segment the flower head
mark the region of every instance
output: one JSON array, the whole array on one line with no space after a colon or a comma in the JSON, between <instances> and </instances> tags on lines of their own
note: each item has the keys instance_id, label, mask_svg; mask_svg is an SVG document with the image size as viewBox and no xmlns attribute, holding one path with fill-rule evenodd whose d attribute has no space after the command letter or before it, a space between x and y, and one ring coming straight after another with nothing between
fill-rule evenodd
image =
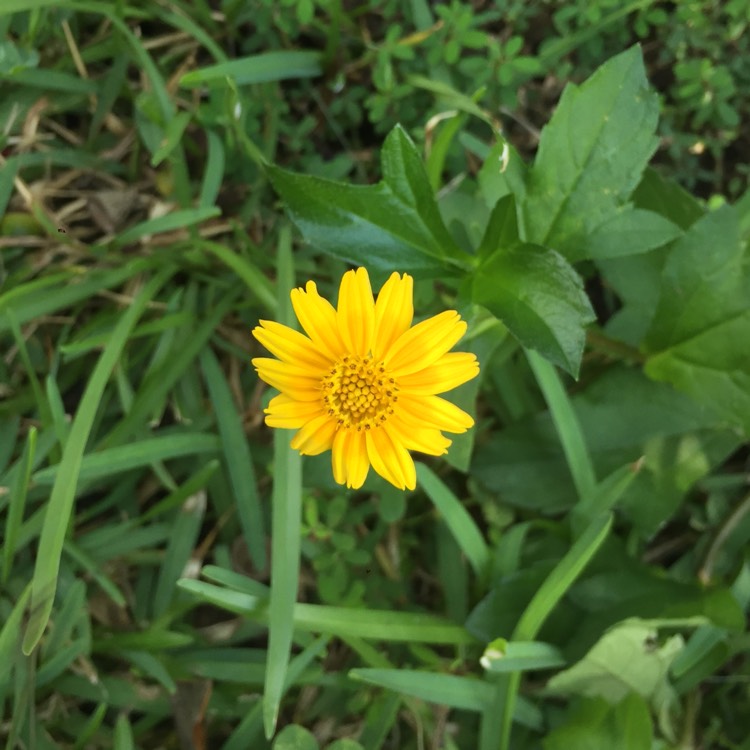
<instances>
[{"instance_id":1,"label":"flower head","mask_svg":"<svg viewBox=\"0 0 750 750\"><path fill-rule=\"evenodd\" d=\"M393 272L374 300L366 268L346 272L341 280L337 310L318 294L314 281L291 291L291 300L299 322L307 335L273 321L260 321L252 335L279 359L259 358L251 360L262 380L282 392L271 400L265 412L267 426L297 429L290 445L304 455L316 455L331 449L333 474L337 482L356 489L363 485L370 467L399 489L415 489L416 471L409 449L432 455L444 454L451 443L440 431L462 433L474 425L471 416L438 395L474 378L480 370L474 354L449 351L465 333L466 325L456 311L447 311L413 325L413 278Z\"/></svg>"}]
</instances>

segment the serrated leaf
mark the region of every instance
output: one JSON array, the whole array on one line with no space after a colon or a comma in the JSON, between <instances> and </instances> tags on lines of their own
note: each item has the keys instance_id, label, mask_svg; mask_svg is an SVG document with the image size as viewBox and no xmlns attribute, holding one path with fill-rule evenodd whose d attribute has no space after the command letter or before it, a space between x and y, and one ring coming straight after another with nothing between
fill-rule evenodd
<instances>
[{"instance_id":1,"label":"serrated leaf","mask_svg":"<svg viewBox=\"0 0 750 750\"><path fill-rule=\"evenodd\" d=\"M269 179L285 203L290 216L308 241L322 251L352 263L365 265L372 270L421 272L426 271L445 271L447 266L456 265L463 254L450 235L441 218L431 190L426 172L416 147L403 129L397 126L387 137L381 154L384 178L376 185L356 186L292 172L275 166L268 166Z\"/></svg>"},{"instance_id":2,"label":"serrated leaf","mask_svg":"<svg viewBox=\"0 0 750 750\"><path fill-rule=\"evenodd\" d=\"M585 326L595 317L579 276L563 257L554 251L530 244L498 249L476 271L473 283L473 300L483 305L499 318L524 346L536 350L550 361L576 376L579 368L585 341Z\"/></svg>"},{"instance_id":3,"label":"serrated leaf","mask_svg":"<svg viewBox=\"0 0 750 750\"><path fill-rule=\"evenodd\" d=\"M642 173L657 145L655 133L658 109L656 94L649 90L639 47L634 47L604 63L582 86L568 85L552 118L542 133L537 157L528 177L526 198L521 206L527 241L553 247L571 261L595 256L586 256L586 237L618 212L640 181Z\"/></svg>"},{"instance_id":4,"label":"serrated leaf","mask_svg":"<svg viewBox=\"0 0 750 750\"><path fill-rule=\"evenodd\" d=\"M750 327L750 275L746 252L741 240L737 211L729 206L725 206L699 219L672 249L663 270L660 296L655 317L645 341L645 348L650 354L645 370L649 377L668 382L711 407L724 419L750 433Z\"/></svg>"}]
</instances>

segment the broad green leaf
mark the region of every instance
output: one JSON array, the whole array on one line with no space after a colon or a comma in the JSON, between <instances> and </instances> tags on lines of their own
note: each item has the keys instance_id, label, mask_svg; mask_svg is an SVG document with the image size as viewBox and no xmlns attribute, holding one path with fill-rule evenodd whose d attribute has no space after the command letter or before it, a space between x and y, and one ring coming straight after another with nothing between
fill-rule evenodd
<instances>
[{"instance_id":1,"label":"broad green leaf","mask_svg":"<svg viewBox=\"0 0 750 750\"><path fill-rule=\"evenodd\" d=\"M607 477L644 457L641 468L618 502L617 507L633 524L638 533L650 536L677 508L695 483L724 461L743 441L736 431L715 429L716 417L712 410L665 384L652 381L639 369L623 365L612 367L571 399L598 477ZM514 507L553 513L569 510L579 499L551 415L544 412L502 429L475 450L470 474L492 492Z\"/></svg>"},{"instance_id":2,"label":"broad green leaf","mask_svg":"<svg viewBox=\"0 0 750 750\"><path fill-rule=\"evenodd\" d=\"M668 382L714 409L727 422L740 426L746 434L750 434L750 347L746 342L750 341L750 272L746 250L741 240L737 212L728 205L701 218L672 248L663 270L661 291L656 313L644 345L649 355L645 370L649 377Z\"/></svg>"},{"instance_id":3,"label":"broad green leaf","mask_svg":"<svg viewBox=\"0 0 750 750\"><path fill-rule=\"evenodd\" d=\"M564 258L556 252L536 245L523 244L498 249L477 268L473 281L473 299L498 317L524 346L537 351L550 361L576 376L579 368L585 342L585 326L595 318L581 279Z\"/></svg>"},{"instance_id":4,"label":"broad green leaf","mask_svg":"<svg viewBox=\"0 0 750 750\"><path fill-rule=\"evenodd\" d=\"M657 213L682 229L686 230L705 213L705 208L700 202L676 182L668 179L649 166L644 172L641 181L632 196L634 204L639 208Z\"/></svg>"},{"instance_id":5,"label":"broad green leaf","mask_svg":"<svg viewBox=\"0 0 750 750\"><path fill-rule=\"evenodd\" d=\"M653 731L648 706L643 698L635 694L630 694L614 706L602 699L584 699L574 704L562 723L550 732L543 741L543 750L604 750L653 750Z\"/></svg>"},{"instance_id":6,"label":"broad green leaf","mask_svg":"<svg viewBox=\"0 0 750 750\"><path fill-rule=\"evenodd\" d=\"M318 249L347 261L390 273L394 270L417 272L445 270L447 266L455 265L462 254L444 225L433 197L428 178L416 147L403 129L397 126L387 137L382 150L383 180L376 185L353 186L316 177L298 174L273 166L267 168L270 181L284 201L291 217L306 239Z\"/></svg>"},{"instance_id":7,"label":"broad green leaf","mask_svg":"<svg viewBox=\"0 0 750 750\"><path fill-rule=\"evenodd\" d=\"M615 214L593 230L582 242L581 249L584 257L600 259L619 257L643 253L665 244L679 237L682 233L681 228L658 213L637 208L629 207Z\"/></svg>"},{"instance_id":8,"label":"broad green leaf","mask_svg":"<svg viewBox=\"0 0 750 750\"><path fill-rule=\"evenodd\" d=\"M596 248L585 249L587 236L618 213L640 181L642 173L656 147L657 95L648 88L640 48L634 47L604 63L582 86L567 85L552 119L543 130L536 159L528 175L526 196L521 205L526 241L555 248L571 261L597 256Z\"/></svg>"},{"instance_id":9,"label":"broad green leaf","mask_svg":"<svg viewBox=\"0 0 750 750\"><path fill-rule=\"evenodd\" d=\"M672 700L672 691L668 679L669 668L676 655L685 647L682 635L669 636L661 646L657 640L658 632L650 625L633 618L619 624L603 635L583 659L568 669L553 676L547 684L547 691L554 695L581 695L589 697L601 697L611 703L617 703L632 692L652 701L660 702Z\"/></svg>"}]
</instances>

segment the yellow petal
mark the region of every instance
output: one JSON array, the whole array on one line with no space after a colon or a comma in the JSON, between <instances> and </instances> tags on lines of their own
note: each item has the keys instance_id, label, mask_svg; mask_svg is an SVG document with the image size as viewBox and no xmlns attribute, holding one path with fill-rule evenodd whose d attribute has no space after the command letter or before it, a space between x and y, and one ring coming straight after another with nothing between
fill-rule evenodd
<instances>
[{"instance_id":1,"label":"yellow petal","mask_svg":"<svg viewBox=\"0 0 750 750\"><path fill-rule=\"evenodd\" d=\"M369 470L369 462L365 445L365 439L363 433L339 428L334 438L332 450L332 465L335 481L340 484L344 484L353 489L359 489L364 482Z\"/></svg>"},{"instance_id":2,"label":"yellow petal","mask_svg":"<svg viewBox=\"0 0 750 750\"><path fill-rule=\"evenodd\" d=\"M382 360L394 342L405 332L409 329L413 318L413 280L410 275L404 274L402 279L398 273L394 272L380 290L375 305L375 333L373 347L373 354L376 360Z\"/></svg>"},{"instance_id":3,"label":"yellow petal","mask_svg":"<svg viewBox=\"0 0 750 750\"><path fill-rule=\"evenodd\" d=\"M389 425L385 424L379 428L369 430L366 434L367 455L375 471L399 489L406 489L413 490L416 485L416 472L413 460L404 446L388 429Z\"/></svg>"},{"instance_id":4,"label":"yellow petal","mask_svg":"<svg viewBox=\"0 0 750 750\"><path fill-rule=\"evenodd\" d=\"M375 308L368 274L365 268L360 267L355 271L347 271L342 278L339 293L337 313L338 326L343 342L349 353L367 356L370 352L373 339L375 315Z\"/></svg>"},{"instance_id":5,"label":"yellow petal","mask_svg":"<svg viewBox=\"0 0 750 750\"><path fill-rule=\"evenodd\" d=\"M384 361L396 379L409 375L430 365L451 349L464 334L466 330L466 324L455 311L446 311L419 323L408 330L397 339L388 351Z\"/></svg>"},{"instance_id":6,"label":"yellow petal","mask_svg":"<svg viewBox=\"0 0 750 750\"><path fill-rule=\"evenodd\" d=\"M291 364L302 366L308 366L316 372L324 372L330 365L332 360L321 353L320 349L315 347L311 340L301 333L282 324L272 321L260 320L261 326L255 328L252 332L254 336L264 347L281 360Z\"/></svg>"},{"instance_id":7,"label":"yellow petal","mask_svg":"<svg viewBox=\"0 0 750 750\"><path fill-rule=\"evenodd\" d=\"M474 425L474 421L471 416L450 402L437 396L417 396L401 395L397 403L399 415L411 424L429 426L454 433L463 433Z\"/></svg>"},{"instance_id":8,"label":"yellow petal","mask_svg":"<svg viewBox=\"0 0 750 750\"><path fill-rule=\"evenodd\" d=\"M479 367L475 354L460 352L446 353L434 363L415 373L399 378L398 383L401 393L405 395L415 395L422 396L438 394L451 390L478 375Z\"/></svg>"},{"instance_id":9,"label":"yellow petal","mask_svg":"<svg viewBox=\"0 0 750 750\"><path fill-rule=\"evenodd\" d=\"M313 401L298 401L285 394L279 394L271 400L268 407L265 411L266 415L265 422L267 426L276 428L297 429L302 427L305 423L318 416L324 414L323 404L320 399Z\"/></svg>"},{"instance_id":10,"label":"yellow petal","mask_svg":"<svg viewBox=\"0 0 750 750\"><path fill-rule=\"evenodd\" d=\"M330 303L318 294L315 282L308 280L305 291L299 288L291 290L290 296L295 313L301 325L314 344L321 349L325 356L334 360L344 355L344 347L338 332L336 311Z\"/></svg>"},{"instance_id":11,"label":"yellow petal","mask_svg":"<svg viewBox=\"0 0 750 750\"><path fill-rule=\"evenodd\" d=\"M336 430L336 422L326 414L322 414L306 423L294 436L290 444L292 448L304 455L317 455L331 448Z\"/></svg>"},{"instance_id":12,"label":"yellow petal","mask_svg":"<svg viewBox=\"0 0 750 750\"><path fill-rule=\"evenodd\" d=\"M260 378L270 385L300 401L309 401L321 399L321 380L317 377L311 377L309 369L288 364L269 358L253 358L252 363L257 371Z\"/></svg>"},{"instance_id":13,"label":"yellow petal","mask_svg":"<svg viewBox=\"0 0 750 750\"><path fill-rule=\"evenodd\" d=\"M419 426L405 422L397 417L393 416L388 421L388 428L404 446L407 450L414 450L429 455L444 455L453 441L444 436L438 429L425 426Z\"/></svg>"}]
</instances>

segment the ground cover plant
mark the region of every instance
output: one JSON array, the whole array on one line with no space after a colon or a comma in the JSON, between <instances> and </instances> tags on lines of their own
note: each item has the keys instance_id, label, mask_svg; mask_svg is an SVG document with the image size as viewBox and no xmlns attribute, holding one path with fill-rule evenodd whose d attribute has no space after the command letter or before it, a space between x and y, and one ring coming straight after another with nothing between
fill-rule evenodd
<instances>
[{"instance_id":1,"label":"ground cover plant","mask_svg":"<svg viewBox=\"0 0 750 750\"><path fill-rule=\"evenodd\" d=\"M749 748L748 702L750 318L746 134L739 128L747 106L747 2L444 3L238 2L112 2L5 0L0 7L0 737L6 748L329 748L333 750L391 748ZM355 357L364 389L382 399L382 410L343 394L345 357ZM338 319L321 300L311 318L296 287L339 306ZM381 366L399 392L379 383L369 366ZM313 403L316 377L334 401Z\"/></svg>"}]
</instances>

